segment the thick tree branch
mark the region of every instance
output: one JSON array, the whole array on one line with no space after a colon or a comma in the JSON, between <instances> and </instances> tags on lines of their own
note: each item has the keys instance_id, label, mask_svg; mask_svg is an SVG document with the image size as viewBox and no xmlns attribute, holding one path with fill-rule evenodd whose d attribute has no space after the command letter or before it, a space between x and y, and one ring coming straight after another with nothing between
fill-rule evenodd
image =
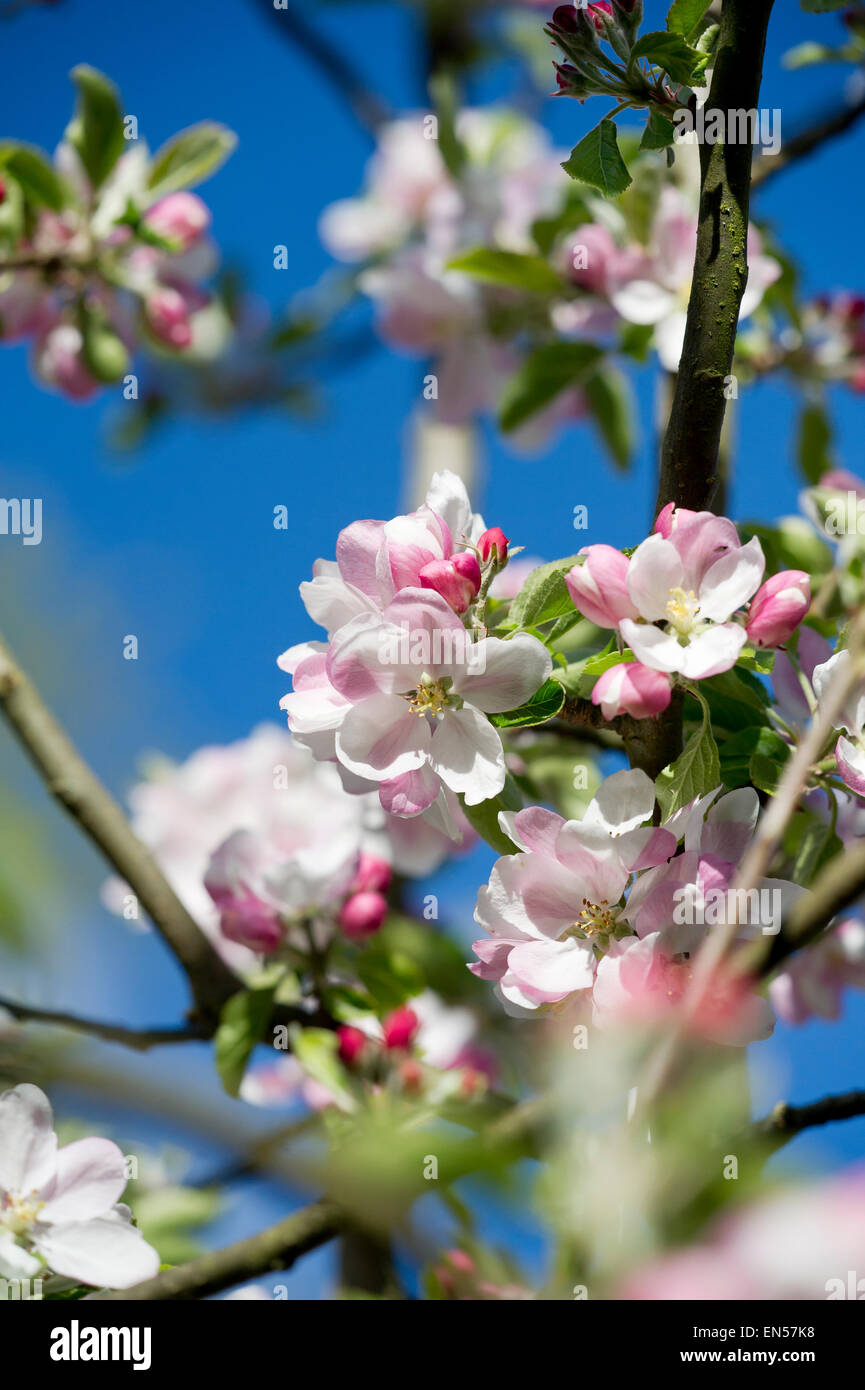
<instances>
[{"instance_id":1,"label":"thick tree branch","mask_svg":"<svg viewBox=\"0 0 865 1390\"><path fill-rule=\"evenodd\" d=\"M654 780L663 768L675 760L682 750L681 719L684 694L674 690L670 706L661 717L638 720L628 715L615 716L611 721L605 720L599 707L592 704L589 700L572 697L567 699L558 716L559 720L570 728L581 728L595 732L603 731L617 735L622 739L631 767L643 770Z\"/></svg>"},{"instance_id":2,"label":"thick tree branch","mask_svg":"<svg viewBox=\"0 0 865 1390\"><path fill-rule=\"evenodd\" d=\"M243 986L227 967L170 886L148 850L136 837L117 803L91 771L4 644L0 640L0 708L44 780L48 789L100 850L110 864L130 886L187 975L196 1005L196 1022L212 1022L227 999Z\"/></svg>"},{"instance_id":3,"label":"thick tree branch","mask_svg":"<svg viewBox=\"0 0 865 1390\"><path fill-rule=\"evenodd\" d=\"M684 346L663 449L656 512L669 502L696 510L707 509L715 500L718 481L718 457L726 403L725 384L731 372L740 307L747 280L747 245L752 149L750 143L730 144L701 144L701 191L697 246ZM758 109L766 33L773 0L724 0L716 60L707 109L725 111Z\"/></svg>"},{"instance_id":4,"label":"thick tree branch","mask_svg":"<svg viewBox=\"0 0 865 1390\"><path fill-rule=\"evenodd\" d=\"M259 1234L218 1251L209 1253L187 1264L163 1272L151 1279L125 1290L104 1291L94 1295L95 1299L109 1301L180 1301L197 1300L269 1273L289 1270L299 1258L329 1241L338 1234L343 1223L337 1208L328 1201L318 1201Z\"/></svg>"},{"instance_id":5,"label":"thick tree branch","mask_svg":"<svg viewBox=\"0 0 865 1390\"><path fill-rule=\"evenodd\" d=\"M153 1047L189 1041L201 1041L209 1035L207 1030L194 1026L180 1026L145 1029L134 1029L89 1019L65 1012L32 1007L0 996L0 1010L6 1010L16 1021L41 1023L77 1031L102 1040L119 1043L134 1050L145 1051Z\"/></svg>"},{"instance_id":6,"label":"thick tree branch","mask_svg":"<svg viewBox=\"0 0 865 1390\"><path fill-rule=\"evenodd\" d=\"M803 1106L794 1106L784 1101L775 1106L769 1115L755 1125L753 1132L758 1138L768 1139L772 1150L777 1150L804 1130L865 1115L865 1091L858 1090L826 1098Z\"/></svg>"},{"instance_id":7,"label":"thick tree branch","mask_svg":"<svg viewBox=\"0 0 865 1390\"><path fill-rule=\"evenodd\" d=\"M754 168L752 179L752 189L762 188L774 177L818 150L827 142L845 133L857 124L865 114L865 96L855 102L817 121L797 134L783 145L779 153L774 156L762 156Z\"/></svg>"}]
</instances>

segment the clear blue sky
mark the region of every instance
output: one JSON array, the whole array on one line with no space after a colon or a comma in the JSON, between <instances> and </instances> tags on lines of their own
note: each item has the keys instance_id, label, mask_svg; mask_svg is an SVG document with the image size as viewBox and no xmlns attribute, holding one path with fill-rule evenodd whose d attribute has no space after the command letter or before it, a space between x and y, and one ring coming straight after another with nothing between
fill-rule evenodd
<instances>
[{"instance_id":1,"label":"clear blue sky","mask_svg":"<svg viewBox=\"0 0 865 1390\"><path fill-rule=\"evenodd\" d=\"M0 540L2 626L13 638L94 765L118 794L130 782L139 753L155 748L181 758L201 744L240 737L262 718L275 717L285 681L273 664L276 653L311 633L296 592L316 556L331 556L338 528L358 516L389 516L401 506L404 420L416 400L418 367L380 352L333 382L331 411L323 422L305 426L278 415L250 415L217 424L186 420L170 425L132 459L114 457L103 442L108 409L133 409L107 397L86 407L71 405L33 385L23 349L0 350L0 492L43 497L44 543L28 549ZM204 190L226 258L243 266L251 286L277 310L329 264L316 236L316 219L325 204L358 188L369 146L332 90L276 35L272 17L250 0L212 0L207 6L156 0L119 6L111 0L63 0L2 24L4 134L53 148L68 118L72 94L67 71L81 61L101 68L117 82L151 147L202 116L220 119L239 132L240 146L228 165ZM542 460L527 460L488 440L482 509L530 552L550 559L574 550L573 506L589 504L589 540L632 545L643 535L653 494L653 374L643 370L638 379L644 442L635 472L625 480L611 473L587 429L569 432ZM48 1003L140 1022L172 1022L184 1003L177 975L153 938L129 935L97 905L100 865L85 851L85 869L70 868L46 968L17 977ZM863 129L770 185L754 210L774 224L801 265L806 290L863 289L861 178ZM743 395L732 515L768 518L796 510L797 481L792 464L796 402L780 382ZM416 83L416 41L408 11L389 4L303 2L335 43L343 33L362 70L395 107L428 105ZM761 1054L774 1068L768 1096L801 1099L863 1083L865 999L851 1000L844 1025L780 1032ZM780 55L803 38L840 35L837 18L802 15L795 0L778 0L767 57L763 104L782 109L785 135L816 110L840 101L845 68L786 74ZM482 850L474 863L449 874L441 892L445 912L467 931L474 889L487 864ZM863 1153L865 1120L807 1139L795 1148L834 1163ZM842 462L860 471L863 401L833 392ZM220 1226L221 1237L253 1229L283 1207L285 1199L264 1188L244 1197ZM541 109L560 144L572 144L599 115L599 108L549 100ZM0 751L4 773L40 808L42 793L4 737ZM158 1063L204 1079L210 1075L207 1057L189 1050ZM51 840L70 865L77 861L75 834L46 812ZM513 70L486 73L475 95L507 97L515 88ZM272 529L273 506L286 503L297 525L286 533ZM139 635L140 660L121 660L124 634ZM662 27L666 4L647 0L650 27ZM287 244L291 269L274 271L272 249Z\"/></svg>"}]
</instances>

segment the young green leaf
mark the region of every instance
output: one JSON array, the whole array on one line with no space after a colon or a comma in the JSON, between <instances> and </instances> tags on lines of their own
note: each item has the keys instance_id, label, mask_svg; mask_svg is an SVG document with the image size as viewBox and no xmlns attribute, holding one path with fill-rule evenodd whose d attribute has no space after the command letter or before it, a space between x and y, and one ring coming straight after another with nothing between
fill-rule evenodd
<instances>
[{"instance_id":1,"label":"young green leaf","mask_svg":"<svg viewBox=\"0 0 865 1390\"><path fill-rule=\"evenodd\" d=\"M643 35L633 47L628 71L633 73L640 58L664 70L675 83L692 86L705 84L704 72L708 62L708 55L702 54L694 48L678 33L656 31Z\"/></svg>"},{"instance_id":2,"label":"young green leaf","mask_svg":"<svg viewBox=\"0 0 865 1390\"><path fill-rule=\"evenodd\" d=\"M675 128L673 122L653 109L650 114L640 142L640 150L657 150L667 148L673 145L675 136Z\"/></svg>"},{"instance_id":3,"label":"young green leaf","mask_svg":"<svg viewBox=\"0 0 865 1390\"><path fill-rule=\"evenodd\" d=\"M236 148L237 137L230 129L216 122L203 121L179 133L167 141L154 155L150 168L148 186L153 194L160 197L170 192L194 187L213 175Z\"/></svg>"},{"instance_id":4,"label":"young green leaf","mask_svg":"<svg viewBox=\"0 0 865 1390\"><path fill-rule=\"evenodd\" d=\"M71 72L78 91L78 103L75 116L66 129L66 138L78 152L86 172L95 187L100 187L117 162L124 148L124 126L119 94L114 85L100 72L86 65L80 65Z\"/></svg>"},{"instance_id":5,"label":"young green leaf","mask_svg":"<svg viewBox=\"0 0 865 1390\"><path fill-rule=\"evenodd\" d=\"M687 39L693 37L698 28L705 13L711 4L711 0L675 0L667 16L666 26L668 31L680 34Z\"/></svg>"},{"instance_id":6,"label":"young green leaf","mask_svg":"<svg viewBox=\"0 0 865 1390\"><path fill-rule=\"evenodd\" d=\"M499 408L500 423L503 430L508 431L515 429L569 388L579 384L587 372L602 356L601 349L591 344L574 342L545 345L534 350L505 388Z\"/></svg>"},{"instance_id":7,"label":"young green leaf","mask_svg":"<svg viewBox=\"0 0 865 1390\"><path fill-rule=\"evenodd\" d=\"M479 247L468 251L448 262L447 269L461 271L477 279L493 284L541 293L560 293L564 287L561 276L541 257L503 250Z\"/></svg>"},{"instance_id":8,"label":"young green leaf","mask_svg":"<svg viewBox=\"0 0 865 1390\"><path fill-rule=\"evenodd\" d=\"M579 557L572 556L539 567L530 573L522 588L512 602L509 614L510 621L520 626L533 626L568 615L575 610L564 577L578 562Z\"/></svg>"},{"instance_id":9,"label":"young green leaf","mask_svg":"<svg viewBox=\"0 0 865 1390\"><path fill-rule=\"evenodd\" d=\"M64 189L61 180L42 152L25 145L14 145L0 150L0 164L14 175L29 200L45 205L55 211L60 211L64 204Z\"/></svg>"},{"instance_id":10,"label":"young green leaf","mask_svg":"<svg viewBox=\"0 0 865 1390\"><path fill-rule=\"evenodd\" d=\"M517 853L517 848L501 829L497 819L501 811L517 811L523 807L523 798L513 777L509 774L502 792L497 796L474 806L467 805L462 794L459 798L463 812L475 831L500 855Z\"/></svg>"},{"instance_id":11,"label":"young green leaf","mask_svg":"<svg viewBox=\"0 0 865 1390\"><path fill-rule=\"evenodd\" d=\"M290 1038L293 1054L305 1072L328 1091L339 1108L347 1112L356 1109L356 1104L349 1087L349 1078L339 1058L338 1051L339 1044L336 1034L328 1029L310 1028L293 1025L290 1031Z\"/></svg>"},{"instance_id":12,"label":"young green leaf","mask_svg":"<svg viewBox=\"0 0 865 1390\"><path fill-rule=\"evenodd\" d=\"M611 362L604 362L586 378L582 389L593 418L615 465L622 470L627 469L631 463L635 442L634 421L636 413L636 407L628 380Z\"/></svg>"},{"instance_id":13,"label":"young green leaf","mask_svg":"<svg viewBox=\"0 0 865 1390\"><path fill-rule=\"evenodd\" d=\"M679 757L671 764L664 768L656 780L656 795L665 819L693 800L707 793L720 784L721 780L718 749L711 729L708 706L702 698L703 714L701 726L692 734Z\"/></svg>"},{"instance_id":14,"label":"young green leaf","mask_svg":"<svg viewBox=\"0 0 865 1390\"><path fill-rule=\"evenodd\" d=\"M800 415L797 452L800 470L809 484L817 484L824 473L836 466L832 453L833 429L825 406L817 401L805 405Z\"/></svg>"},{"instance_id":15,"label":"young green leaf","mask_svg":"<svg viewBox=\"0 0 865 1390\"><path fill-rule=\"evenodd\" d=\"M561 684L553 679L548 679L540 689L526 704L508 712L490 715L491 722L498 728L532 727L546 723L557 715L561 709L565 699L565 691Z\"/></svg>"},{"instance_id":16,"label":"young green leaf","mask_svg":"<svg viewBox=\"0 0 865 1390\"><path fill-rule=\"evenodd\" d=\"M617 128L613 120L606 118L575 146L569 158L562 166L573 179L584 182L598 188L607 196L613 196L623 193L633 182L619 150Z\"/></svg>"},{"instance_id":17,"label":"young green leaf","mask_svg":"<svg viewBox=\"0 0 865 1390\"><path fill-rule=\"evenodd\" d=\"M226 1091L233 1096L238 1095L249 1058L255 1047L263 1038L272 1009L276 985L266 988L241 991L230 998L223 1008L215 1037L216 1066Z\"/></svg>"}]
</instances>

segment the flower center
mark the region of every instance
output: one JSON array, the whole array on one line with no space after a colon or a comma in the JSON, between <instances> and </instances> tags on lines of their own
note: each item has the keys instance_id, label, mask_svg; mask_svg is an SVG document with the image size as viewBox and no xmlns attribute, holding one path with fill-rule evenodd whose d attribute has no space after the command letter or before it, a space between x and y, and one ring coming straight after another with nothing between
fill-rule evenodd
<instances>
[{"instance_id":1,"label":"flower center","mask_svg":"<svg viewBox=\"0 0 865 1390\"><path fill-rule=\"evenodd\" d=\"M686 591L680 587L670 588L665 611L667 620L674 629L681 635L687 636L694 628L699 611L699 603L693 590Z\"/></svg>"},{"instance_id":2,"label":"flower center","mask_svg":"<svg viewBox=\"0 0 865 1390\"><path fill-rule=\"evenodd\" d=\"M449 692L451 682L449 678L437 680L425 673L415 690L407 692L403 697L408 701L411 712L421 717L440 717L448 706L455 702Z\"/></svg>"},{"instance_id":3,"label":"flower center","mask_svg":"<svg viewBox=\"0 0 865 1390\"><path fill-rule=\"evenodd\" d=\"M614 932L619 916L619 909L610 905L607 900L595 903L583 897L581 910L571 928L572 933L591 939L596 939L608 936Z\"/></svg>"},{"instance_id":4,"label":"flower center","mask_svg":"<svg viewBox=\"0 0 865 1390\"><path fill-rule=\"evenodd\" d=\"M46 1203L34 1199L35 1191L28 1197L14 1193L5 1193L0 1204L0 1224L9 1230L16 1237L26 1235L37 1221L39 1214Z\"/></svg>"}]
</instances>

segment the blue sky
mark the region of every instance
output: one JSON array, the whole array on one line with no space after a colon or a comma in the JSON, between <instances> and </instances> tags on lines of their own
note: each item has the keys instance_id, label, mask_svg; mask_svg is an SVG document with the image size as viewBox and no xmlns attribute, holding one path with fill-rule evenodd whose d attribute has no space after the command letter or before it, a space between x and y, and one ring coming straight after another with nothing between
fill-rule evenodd
<instances>
[{"instance_id":1,"label":"blue sky","mask_svg":"<svg viewBox=\"0 0 865 1390\"><path fill-rule=\"evenodd\" d=\"M311 634L296 591L317 555L331 556L338 529L357 516L391 516L402 504L405 421L418 398L420 368L381 351L334 378L327 418L309 425L275 414L173 422L132 458L113 455L104 441L108 412L136 407L107 397L76 407L34 386L22 348L0 350L2 495L43 497L44 543L28 549L5 537L0 558L2 623L93 765L118 794L130 783L139 754L153 748L181 758L203 743L233 740L276 711L285 684L273 661L288 644ZM63 0L4 23L4 134L52 148L67 121L72 99L68 69L86 61L112 76L151 147L201 117L219 118L239 132L239 150L205 190L226 259L243 267L250 286L277 311L328 267L315 227L324 205L357 189L369 148L343 103L276 33L268 7L238 0L213 0L206 6L156 0L119 7L111 0ZM644 535L653 496L653 373L638 374L643 446L631 476L614 475L586 428L565 434L542 459L525 459L486 437L482 510L535 555L551 558L574 551L573 506L589 505L589 540L632 545ZM184 1005L182 983L153 938L128 934L98 906L100 863L53 811L45 810L45 831L65 867L52 945L40 970L15 971L13 978L40 1002L141 1022L172 1022ZM862 156L863 130L773 182L754 205L800 262L806 291L865 288L861 262L863 191L850 169ZM740 401L737 469L730 506L731 515L768 518L796 510L798 484L792 462L796 404L788 385L775 383L747 392ZM416 38L408 10L385 4L310 4L303 5L396 108L428 105L417 83ZM865 998L851 1000L844 1024L780 1032L760 1053L772 1068L764 1099L809 1097L862 1083ZM835 39L837 19L802 15L794 0L779 0L769 39L763 105L782 108L784 134L842 97L845 68L786 74L779 63L784 50L808 37ZM865 1120L800 1141L793 1151L830 1164L858 1157L865 1145ZM272 1188L247 1188L216 1234L230 1237L260 1225L285 1204ZM441 890L444 913L467 931L474 888L487 863L482 852L472 865L450 872ZM863 401L838 390L832 398L843 464L859 470ZM548 99L540 109L559 143L572 145L604 109ZM35 779L5 737L0 742L4 778L41 811L45 804ZM174 1068L208 1086L209 1059L193 1050L156 1059L164 1075ZM506 67L485 73L474 94L483 100L514 94L516 73ZM286 504L294 523L287 532L273 530L273 507ZM122 637L139 637L139 662L122 660ZM649 27L662 27L665 4L648 0ZM289 270L273 270L275 244L289 246ZM228 1114L241 1112L214 1092L214 1104Z\"/></svg>"}]
</instances>

